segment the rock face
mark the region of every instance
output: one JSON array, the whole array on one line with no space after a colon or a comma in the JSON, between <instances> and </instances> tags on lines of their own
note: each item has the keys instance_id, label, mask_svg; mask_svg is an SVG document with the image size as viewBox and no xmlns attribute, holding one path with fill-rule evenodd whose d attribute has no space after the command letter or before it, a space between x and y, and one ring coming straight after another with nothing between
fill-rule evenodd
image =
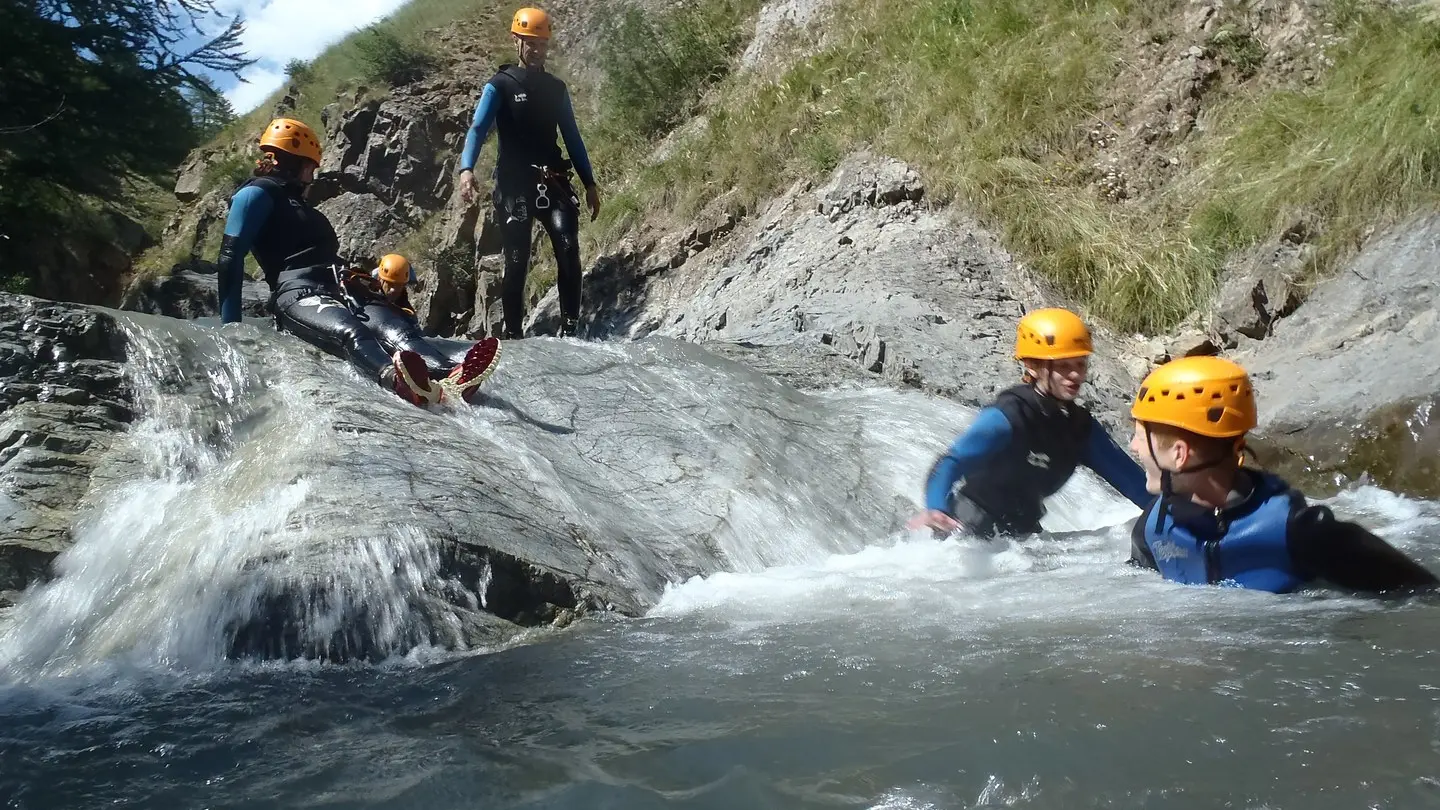
<instances>
[{"instance_id":1,"label":"rock face","mask_svg":"<svg viewBox=\"0 0 1440 810\"><path fill-rule=\"evenodd\" d=\"M1024 312L1055 300L1026 284L1009 254L979 224L924 207L922 179L902 163L861 153L843 162L824 186L809 192L797 186L739 230L722 197L688 233L676 235L648 249L603 258L587 277L582 322L592 335L640 336L653 333L703 342L723 341L748 346L822 345L855 363L875 381L925 390L972 404L985 404L1000 390L1018 381L1017 365L1011 356L1016 322ZM1113 427L1121 424L1115 409L1131 395L1134 381L1101 335L1089 393L1097 416ZM553 292L532 316L536 330L549 328L558 314Z\"/></svg>"},{"instance_id":2,"label":"rock face","mask_svg":"<svg viewBox=\"0 0 1440 810\"><path fill-rule=\"evenodd\" d=\"M214 273L205 274L183 269L132 289L122 305L123 309L183 319L219 316L217 277ZM263 318L269 314L269 290L264 282L246 278L242 285L242 311L245 316Z\"/></svg>"},{"instance_id":3,"label":"rock face","mask_svg":"<svg viewBox=\"0 0 1440 810\"><path fill-rule=\"evenodd\" d=\"M1440 317L1435 310L1440 290L1440 214L1416 219L1374 239L1345 271L1318 286L1293 314L1274 323L1270 335L1260 342L1247 341L1232 355L1252 372L1256 380L1263 434L1289 451L1274 460L1329 476L1337 472L1354 479L1366 470L1382 486L1432 496L1440 495L1440 477L1434 461L1440 438L1430 421L1431 404L1440 396Z\"/></svg>"},{"instance_id":4,"label":"rock face","mask_svg":"<svg viewBox=\"0 0 1440 810\"><path fill-rule=\"evenodd\" d=\"M124 337L110 319L81 307L53 303L22 296L0 295L0 438L0 591L19 590L44 577L50 559L69 544L77 513L88 492L97 459L105 453L132 417L131 393L121 367L126 358Z\"/></svg>"},{"instance_id":5,"label":"rock face","mask_svg":"<svg viewBox=\"0 0 1440 810\"><path fill-rule=\"evenodd\" d=\"M195 653L166 645L197 644L216 655L379 657L422 643L462 646L490 643L526 625L562 623L597 608L635 614L658 599L666 583L721 570L747 570L860 547L897 528L913 506L892 482L913 479L929 458L895 458L893 430L928 433L962 415L954 405L912 403L899 420L886 392L812 396L687 341L656 337L622 345L543 340L509 342L481 406L460 411L420 411L302 342L252 323L222 330L139 314L54 308L26 299L2 299L18 328L6 341L7 394L49 401L8 405L3 425L6 496L5 588L17 589L43 577L74 531L78 543L50 588L19 603L16 621L70 629L19 641L26 660L68 660L126 638L173 661ZM832 388L862 374L826 347L730 348L724 353L785 371L806 387ZM468 344L445 342L458 355Z\"/></svg>"}]
</instances>

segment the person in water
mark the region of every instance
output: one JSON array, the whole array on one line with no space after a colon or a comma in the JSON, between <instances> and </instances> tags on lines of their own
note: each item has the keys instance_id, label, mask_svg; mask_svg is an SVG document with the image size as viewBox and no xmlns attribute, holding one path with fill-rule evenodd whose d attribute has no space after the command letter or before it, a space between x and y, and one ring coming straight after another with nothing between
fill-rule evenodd
<instances>
[{"instance_id":1,"label":"person in water","mask_svg":"<svg viewBox=\"0 0 1440 810\"><path fill-rule=\"evenodd\" d=\"M1321 580L1345 589L1374 592L1432 587L1440 583L1432 573L1360 525L1338 520L1326 506L1307 504L1305 497L1277 475L1242 466L1246 435L1258 423L1253 387L1247 372L1235 362L1216 357L1198 356L1176 359L1153 370L1141 383L1132 407L1134 430L1130 445L1145 469L1147 491L1158 496L1133 525L1130 564L1157 571L1165 580L1188 584L1216 584L1280 593L1291 592Z\"/></svg>"},{"instance_id":2,"label":"person in water","mask_svg":"<svg viewBox=\"0 0 1440 810\"><path fill-rule=\"evenodd\" d=\"M522 337L525 281L531 256L532 225L537 218L550 237L557 264L557 288L562 319L560 335L575 335L580 311L582 274L579 253L579 201L569 181L572 165L584 187L592 221L600 212L600 196L565 83L545 70L552 21L545 11L527 7L515 12L510 30L517 44L519 65L505 63L483 88L461 156L459 181L462 199L468 205L480 190L473 171L481 148L493 124L498 132L498 151L494 173L493 202L502 237L504 258L502 305L505 338ZM565 161L556 140L557 129L570 159Z\"/></svg>"},{"instance_id":3,"label":"person in water","mask_svg":"<svg viewBox=\"0 0 1440 810\"><path fill-rule=\"evenodd\" d=\"M1023 535L1039 532L1045 499L1061 489L1081 463L1088 466L1125 497L1143 509L1150 501L1143 471L1076 400L1087 375L1092 342L1088 328L1077 315L1064 309L1050 308L1029 312L1018 323L1014 354L1024 367L1022 383L1000 393L993 404L980 410L972 424L932 466L925 489L926 509L907 524L910 529L926 527L943 533L962 529L986 538L994 534Z\"/></svg>"},{"instance_id":4,"label":"person in water","mask_svg":"<svg viewBox=\"0 0 1440 810\"><path fill-rule=\"evenodd\" d=\"M369 324L384 347L390 352L403 351L413 352L424 361L432 378L443 377L439 382L444 389L460 395L468 402L472 401L478 388L494 369L499 350L499 340L494 337L486 337L471 348L478 356L472 365L484 368L481 373L466 378L463 389L458 383L458 371L452 369L452 360L426 340L408 293L409 285L415 282L415 274L408 260L403 255L392 253L382 257L375 268L367 272L357 269L341 270L341 286L352 311L363 321Z\"/></svg>"},{"instance_id":5,"label":"person in water","mask_svg":"<svg viewBox=\"0 0 1440 810\"><path fill-rule=\"evenodd\" d=\"M241 290L245 255L253 253L271 291L269 305L278 327L333 355L346 358L362 372L409 401L421 406L439 402L444 395L441 387L433 383L424 359L413 351L402 349L387 353L378 336L398 315L363 321L345 303L339 275L348 264L340 258L338 238L327 218L304 199L323 155L319 139L311 127L298 120L277 117L268 124L258 141L262 155L251 178L232 195L218 260L218 286L222 324L241 321ZM484 347L477 343L451 372L453 384L469 402L489 364Z\"/></svg>"}]
</instances>

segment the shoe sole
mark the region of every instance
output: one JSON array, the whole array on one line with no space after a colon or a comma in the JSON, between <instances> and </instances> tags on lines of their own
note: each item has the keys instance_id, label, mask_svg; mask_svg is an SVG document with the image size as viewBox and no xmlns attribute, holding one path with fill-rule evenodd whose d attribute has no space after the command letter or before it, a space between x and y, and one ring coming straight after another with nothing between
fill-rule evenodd
<instances>
[{"instance_id":1,"label":"shoe sole","mask_svg":"<svg viewBox=\"0 0 1440 810\"><path fill-rule=\"evenodd\" d=\"M460 366L461 376L467 380L463 383L455 382L451 377L447 377L439 383L447 389L447 396L458 397L468 403L481 386L494 371L497 366L501 347L500 341L493 336L484 338L470 348ZM476 372L477 367L482 370Z\"/></svg>"},{"instance_id":2,"label":"shoe sole","mask_svg":"<svg viewBox=\"0 0 1440 810\"><path fill-rule=\"evenodd\" d=\"M432 384L427 366L418 354L408 351L397 351L392 358L398 378L411 394L411 401L419 406L438 403L443 398L443 391ZM423 388L418 384L417 380L424 380L426 384Z\"/></svg>"}]
</instances>

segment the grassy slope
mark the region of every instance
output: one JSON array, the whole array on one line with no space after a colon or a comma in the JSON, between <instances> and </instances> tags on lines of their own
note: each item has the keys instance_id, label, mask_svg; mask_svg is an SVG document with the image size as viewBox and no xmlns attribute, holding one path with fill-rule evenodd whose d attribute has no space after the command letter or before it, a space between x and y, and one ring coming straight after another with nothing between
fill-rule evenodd
<instances>
[{"instance_id":1,"label":"grassy slope","mask_svg":"<svg viewBox=\"0 0 1440 810\"><path fill-rule=\"evenodd\" d=\"M622 115L594 116L600 95L582 83L575 92L590 120L581 122L608 198L599 228L586 228L588 257L642 222L682 221L725 190L737 189L739 203L754 206L799 178L826 172L848 151L866 145L917 165L935 196L971 205L1001 231L1013 251L1095 314L1124 329L1163 331L1203 304L1228 253L1278 235L1301 217L1319 231L1312 270L1323 274L1351 253L1372 228L1436 201L1440 143L1434 136L1440 105L1440 27L1408 13L1341 0L1326 11L1342 41L1329 52L1334 67L1304 90L1258 80L1225 83L1206 97L1205 126L1189 136L1179 170L1161 191L1117 206L1096 193L1084 146L1085 133L1112 114L1114 85L1136 43L1164 34L1186 7L1175 0L951 0L906 4L869 0L841 0L823 50L770 81L739 73L722 79L708 98L708 124L657 165L645 164L657 135ZM716 43L730 51L758 4L752 0L700 0L662 18L668 58L680 75L671 105L684 112L695 74L711 75ZM420 42L423 32L459 19L473 21L482 51L502 50L509 8L465 0L414 0L385 23L401 37ZM297 114L310 121L364 70L354 37L323 53L312 65ZM611 110L642 105L640 94L612 85L604 99ZM238 123L234 133L258 131L273 102ZM612 76L624 69L624 52L602 59ZM1229 58L1254 61L1264 55L1231 45ZM548 262L535 266L536 282L548 278Z\"/></svg>"},{"instance_id":2,"label":"grassy slope","mask_svg":"<svg viewBox=\"0 0 1440 810\"><path fill-rule=\"evenodd\" d=\"M1122 69L1128 44L1160 31L1183 7L1167 0L943 0L906 6L872 0L852 0L835 24L834 44L766 85L739 78L727 84L704 132L656 168L636 170L626 191L636 218L665 210L685 217L725 189L738 188L745 203L763 200L796 178L828 170L845 152L866 144L919 166L934 191L970 203L999 227L1013 251L1099 315L1122 328L1147 331L1168 329L1205 301L1228 252L1277 235L1299 217L1320 226L1314 270L1323 273L1354 250L1371 228L1436 200L1440 142L1433 136L1440 111L1440 28L1399 11L1334 4L1329 17L1345 40L1329 54L1335 65L1312 89L1263 90L1259 81L1223 89L1212 101L1206 131L1190 136L1188 162L1166 190L1134 205L1107 203L1089 186L1094 174L1071 160L1087 130L1103 119L1106 90Z\"/></svg>"}]
</instances>

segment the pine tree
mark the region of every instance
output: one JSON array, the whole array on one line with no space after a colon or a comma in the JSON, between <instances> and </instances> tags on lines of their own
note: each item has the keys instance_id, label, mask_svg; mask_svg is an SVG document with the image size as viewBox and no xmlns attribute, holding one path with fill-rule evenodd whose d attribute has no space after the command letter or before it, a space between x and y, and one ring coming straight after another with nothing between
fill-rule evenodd
<instances>
[{"instance_id":1,"label":"pine tree","mask_svg":"<svg viewBox=\"0 0 1440 810\"><path fill-rule=\"evenodd\" d=\"M197 70L235 74L253 62L241 52L242 20L234 18L217 34L207 36L201 25L219 16L212 0L10 0L0 4L0 27L7 35L6 48L0 50L0 173L7 181L0 195L0 212L40 184L51 184L77 192L113 197L127 173L156 177L172 169L200 139L208 123L223 112L217 107L196 121L188 98L216 94Z\"/></svg>"}]
</instances>

